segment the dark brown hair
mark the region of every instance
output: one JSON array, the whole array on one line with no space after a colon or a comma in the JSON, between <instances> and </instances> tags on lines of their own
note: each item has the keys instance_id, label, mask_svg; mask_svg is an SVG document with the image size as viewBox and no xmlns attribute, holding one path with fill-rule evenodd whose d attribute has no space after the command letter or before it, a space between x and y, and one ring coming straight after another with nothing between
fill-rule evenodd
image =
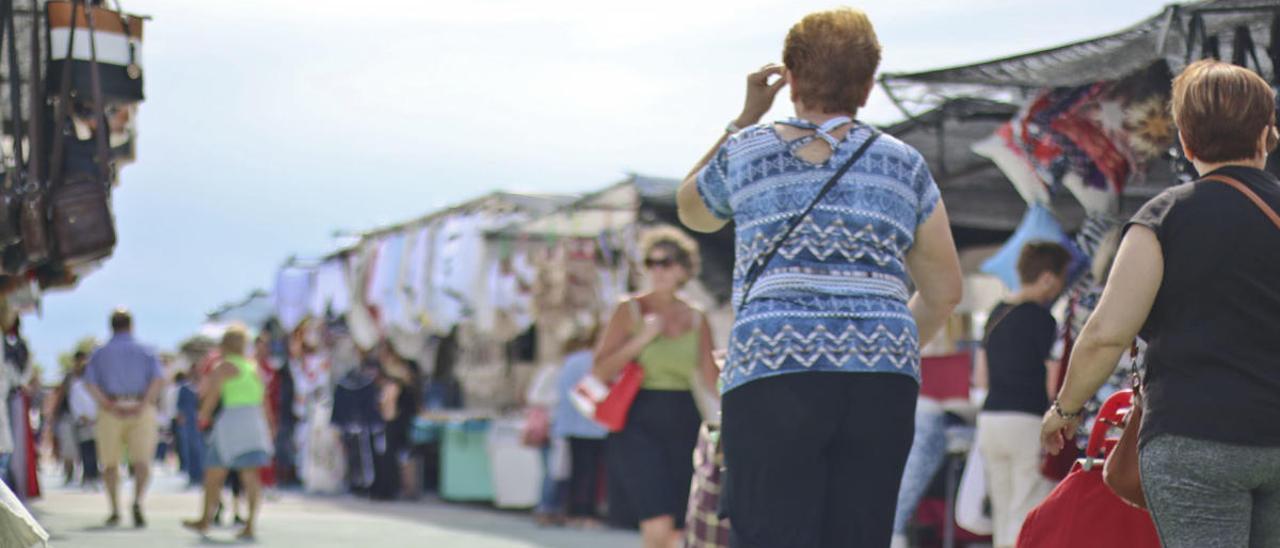
<instances>
[{"instance_id":1,"label":"dark brown hair","mask_svg":"<svg viewBox=\"0 0 1280 548\"><path fill-rule=\"evenodd\" d=\"M1071 260L1071 255L1065 248L1057 243L1045 241L1027 243L1022 250L1017 265L1020 281L1024 284L1034 283L1043 273L1047 272L1057 275L1064 275L1065 271Z\"/></svg>"},{"instance_id":2,"label":"dark brown hair","mask_svg":"<svg viewBox=\"0 0 1280 548\"><path fill-rule=\"evenodd\" d=\"M783 61L788 71L792 74L795 97L806 106L826 112L856 112L873 83L873 78L881 58L881 48L873 27L865 12L851 8L839 8L810 14L791 28L785 40Z\"/></svg>"},{"instance_id":3,"label":"dark brown hair","mask_svg":"<svg viewBox=\"0 0 1280 548\"><path fill-rule=\"evenodd\" d=\"M1173 81L1171 108L1174 120L1180 131L1185 144L1197 159L1212 163L1251 159L1258 155L1257 144L1264 128L1275 125L1275 93L1263 78L1249 69L1215 60L1203 60L1190 64Z\"/></svg>"},{"instance_id":4,"label":"dark brown hair","mask_svg":"<svg viewBox=\"0 0 1280 548\"><path fill-rule=\"evenodd\" d=\"M113 332L121 332L130 330L132 327L132 316L128 310L122 308L114 310L111 316L110 321L111 328Z\"/></svg>"}]
</instances>

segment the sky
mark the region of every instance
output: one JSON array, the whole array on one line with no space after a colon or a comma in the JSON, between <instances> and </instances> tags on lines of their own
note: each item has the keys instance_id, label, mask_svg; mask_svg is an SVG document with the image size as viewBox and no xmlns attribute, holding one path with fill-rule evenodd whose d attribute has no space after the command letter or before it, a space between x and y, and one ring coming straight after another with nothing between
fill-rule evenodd
<instances>
[{"instance_id":1,"label":"sky","mask_svg":"<svg viewBox=\"0 0 1280 548\"><path fill-rule=\"evenodd\" d=\"M495 190L571 193L593 191L623 179L628 172L681 178L741 109L745 74L769 62L780 62L782 41L790 25L808 13L842 4L791 0L651 0L646 2L471 0L461 1L383 0L375 3L326 0L122 0L126 11L153 16L145 28L143 54L147 100L140 108L138 162L125 168L113 198L119 242L112 259L71 291L46 294L39 315L24 318L25 331L38 363L56 368L56 357L84 336L107 337L107 314L118 305L134 311L137 337L164 350L195 333L209 311L271 284L276 270L290 256L313 257L336 248L336 235L412 218ZM921 70L987 60L1114 32L1160 11L1165 0L927 0L874 0L848 4L868 11L883 47L882 71ZM902 117L878 89L859 118L877 124ZM782 95L768 118L787 118L791 105Z\"/></svg>"}]
</instances>

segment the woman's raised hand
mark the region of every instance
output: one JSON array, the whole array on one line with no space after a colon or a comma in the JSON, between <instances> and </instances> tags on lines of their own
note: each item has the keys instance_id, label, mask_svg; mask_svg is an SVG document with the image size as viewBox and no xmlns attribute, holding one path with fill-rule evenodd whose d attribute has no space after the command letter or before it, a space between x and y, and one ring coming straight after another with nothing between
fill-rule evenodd
<instances>
[{"instance_id":1,"label":"woman's raised hand","mask_svg":"<svg viewBox=\"0 0 1280 548\"><path fill-rule=\"evenodd\" d=\"M778 92L786 85L786 80L783 76L786 70L784 66L774 63L770 63L747 76L747 87L743 110L736 123L740 128L757 123L771 108ZM776 81L770 83L770 78L777 76Z\"/></svg>"}]
</instances>

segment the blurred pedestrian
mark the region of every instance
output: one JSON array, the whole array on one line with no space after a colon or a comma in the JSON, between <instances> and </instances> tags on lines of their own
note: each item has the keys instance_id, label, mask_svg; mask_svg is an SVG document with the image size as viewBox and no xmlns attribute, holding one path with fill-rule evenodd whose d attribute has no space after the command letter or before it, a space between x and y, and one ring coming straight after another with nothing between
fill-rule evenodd
<instances>
[{"instance_id":1,"label":"blurred pedestrian","mask_svg":"<svg viewBox=\"0 0 1280 548\"><path fill-rule=\"evenodd\" d=\"M70 413L74 421L76 438L78 445L82 471L81 478L82 485L96 489L100 476L100 471L94 432L97 416L97 406L84 377L89 355L83 350L77 350L73 358L74 362L73 376L68 394Z\"/></svg>"},{"instance_id":2,"label":"blurred pedestrian","mask_svg":"<svg viewBox=\"0 0 1280 548\"><path fill-rule=\"evenodd\" d=\"M199 401L197 390L199 375L198 368L192 368L189 376L181 375L176 379L178 385L177 410L176 419L178 430L179 451L182 456L185 470L188 476L188 487L202 485L204 474L204 450L203 435L199 430L197 424Z\"/></svg>"},{"instance_id":3,"label":"blurred pedestrian","mask_svg":"<svg viewBox=\"0 0 1280 548\"><path fill-rule=\"evenodd\" d=\"M157 440L156 407L164 381L161 365L154 352L136 341L132 335L133 318L126 309L117 309L111 316L112 339L92 354L86 368L85 378L88 389L99 406L95 428L98 460L102 467L111 513L105 523L109 527L120 524L118 494L120 467L126 446L134 475L135 489L132 510L135 527L146 527L143 511L143 500L151 475L151 466Z\"/></svg>"},{"instance_id":4,"label":"blurred pedestrian","mask_svg":"<svg viewBox=\"0 0 1280 548\"><path fill-rule=\"evenodd\" d=\"M603 471L605 439L608 433L602 426L584 416L574 408L570 395L577 383L590 373L594 355L592 351L596 336L594 329L572 338L564 347L565 359L558 378L558 398L551 422L551 434L553 438L566 438L569 447L570 467L568 486L568 517L570 526L593 528L600 526L598 512L599 481Z\"/></svg>"},{"instance_id":5,"label":"blurred pedestrian","mask_svg":"<svg viewBox=\"0 0 1280 548\"><path fill-rule=\"evenodd\" d=\"M221 491L230 469L238 472L248 500L248 516L244 527L236 537L245 541L255 537L261 499L260 468L269 464L271 456L271 436L264 406L265 387L255 362L245 357L248 334L243 326L236 325L226 329L220 345L221 363L214 368L204 386L198 420L201 429L209 431L205 458L204 503L201 518L182 522L184 526L203 535L207 532L220 503Z\"/></svg>"},{"instance_id":6,"label":"blurred pedestrian","mask_svg":"<svg viewBox=\"0 0 1280 548\"><path fill-rule=\"evenodd\" d=\"M1021 284L1017 292L997 305L990 313L983 344L989 390L977 419L977 444L985 463L994 527L994 546L998 548L1013 547L1027 514L1049 494L1054 484L1040 473L1043 452L1039 440L1040 420L1056 390L1053 384L1060 363L1050 355L1059 331L1050 308L1064 290L1071 256L1065 248L1053 242L1032 242L1023 247L1017 266Z\"/></svg>"},{"instance_id":7,"label":"blurred pedestrian","mask_svg":"<svg viewBox=\"0 0 1280 548\"><path fill-rule=\"evenodd\" d=\"M1145 373L1137 397L1142 411L1138 441L1141 488L1163 545L1169 548L1280 547L1280 421L1280 370L1275 363L1280 351L1280 253L1280 180L1264 169L1280 138L1276 128L1276 95L1270 84L1250 69L1208 59L1188 65L1173 82L1171 107L1183 152L1204 179L1168 189L1148 202L1128 223L1099 305L1089 320L1073 350L1065 381L1041 428L1042 443L1056 454L1076 432L1083 406L1109 378L1138 335L1147 342Z\"/></svg>"},{"instance_id":8,"label":"blurred pedestrian","mask_svg":"<svg viewBox=\"0 0 1280 548\"><path fill-rule=\"evenodd\" d=\"M701 261L696 241L678 229L668 226L651 229L643 235L640 248L649 285L647 292L625 299L612 314L595 356L593 372L600 380L613 380L629 362L637 362L644 372L641 388L630 409L625 428L608 439L606 450L608 464L618 481L610 484L610 497L621 496L638 515L645 548L678 546L682 541L693 466L692 458L702 420L693 395L694 375L702 375L706 386L713 386L716 374L710 328L704 314L681 296L679 291L698 274Z\"/></svg>"},{"instance_id":9,"label":"blurred pedestrian","mask_svg":"<svg viewBox=\"0 0 1280 548\"><path fill-rule=\"evenodd\" d=\"M678 193L679 216L689 228L712 233L734 220L736 234L735 317L723 379L722 438L726 462L726 499L736 547L815 546L886 546L890 543L898 489L913 436L921 340L930 340L962 297L961 269L940 193L920 152L856 119L873 87L882 49L866 13L848 7L810 14L789 30L782 53L784 65L770 64L748 76L744 111L685 179ZM796 117L775 123L759 124L782 87L789 87Z\"/></svg>"},{"instance_id":10,"label":"blurred pedestrian","mask_svg":"<svg viewBox=\"0 0 1280 548\"><path fill-rule=\"evenodd\" d=\"M76 375L74 363L71 368L67 371L62 382L51 392L48 409L49 423L53 426L52 439L55 457L62 462L64 485L71 485L76 479L76 472L80 460L74 418L71 412L69 395L72 382Z\"/></svg>"}]
</instances>

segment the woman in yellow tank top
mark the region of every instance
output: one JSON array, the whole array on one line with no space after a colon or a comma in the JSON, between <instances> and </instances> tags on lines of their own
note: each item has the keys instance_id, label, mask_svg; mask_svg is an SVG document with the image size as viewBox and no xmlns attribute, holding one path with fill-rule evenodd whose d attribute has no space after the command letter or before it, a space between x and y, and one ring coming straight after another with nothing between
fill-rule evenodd
<instances>
[{"instance_id":1,"label":"woman in yellow tank top","mask_svg":"<svg viewBox=\"0 0 1280 548\"><path fill-rule=\"evenodd\" d=\"M692 459L701 420L692 392L696 374L705 386L714 386L718 375L713 359L710 327L703 314L680 297L679 290L698 273L699 253L696 242L677 229L668 226L646 232L641 247L651 290L622 302L612 316L600 342L592 372L602 379L613 379L627 363L636 362L644 369L642 388L629 411L626 427L606 441L610 502L632 510L639 519L645 548L668 548L680 545L693 469Z\"/></svg>"},{"instance_id":2,"label":"woman in yellow tank top","mask_svg":"<svg viewBox=\"0 0 1280 548\"><path fill-rule=\"evenodd\" d=\"M261 497L260 468L269 464L272 449L270 429L264 404L265 386L255 362L243 356L249 337L244 326L234 325L223 336L220 347L222 362L212 372L202 387L199 421L206 434L204 493L201 519L182 522L184 526L202 535L206 534L220 501L221 491L230 470L237 470L248 499L249 515L244 528L236 537L245 540L254 538Z\"/></svg>"}]
</instances>

